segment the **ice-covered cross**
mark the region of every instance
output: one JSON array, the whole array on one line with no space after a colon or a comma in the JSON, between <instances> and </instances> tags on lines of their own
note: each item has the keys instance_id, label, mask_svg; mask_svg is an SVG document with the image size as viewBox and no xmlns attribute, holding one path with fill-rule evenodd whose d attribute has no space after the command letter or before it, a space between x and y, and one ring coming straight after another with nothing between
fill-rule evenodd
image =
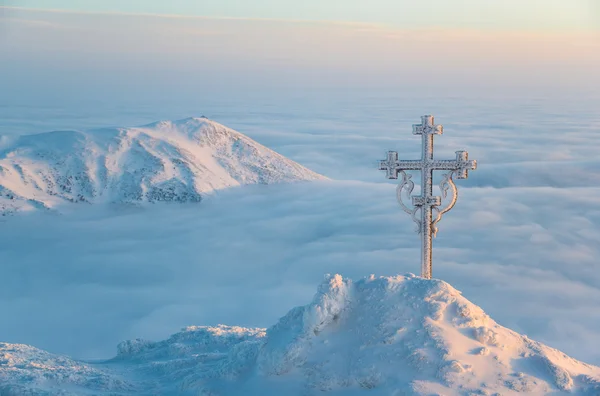
<instances>
[{"instance_id":1,"label":"ice-covered cross","mask_svg":"<svg viewBox=\"0 0 600 396\"><path fill-rule=\"evenodd\" d=\"M389 179L397 179L400 173L402 179L397 188L397 198L403 210L412 216L413 221L417 224L417 231L421 236L422 243L421 258L421 277L431 280L432 272L432 238L437 232L436 224L440 221L442 215L452 209L457 200L457 190L452 178L454 174L460 179L467 179L468 171L476 169L476 160L468 160L468 153L464 151L456 151L456 160L433 160L433 136L443 134L443 126L434 124L434 117L430 115L421 116L422 123L413 125L413 134L422 136L422 156L420 160L398 160L398 153L393 151L388 152L387 159L380 163L380 170L385 170ZM414 186L411 176L406 174L407 170L421 170L421 194L417 196L411 196ZM447 170L440 184L441 196L433 196L433 170ZM443 198L447 197L450 188L452 196L450 201L445 208L440 209ZM402 192L406 192L406 199L412 199L412 208L410 208L402 201ZM420 216L416 217L419 210Z\"/></svg>"}]
</instances>

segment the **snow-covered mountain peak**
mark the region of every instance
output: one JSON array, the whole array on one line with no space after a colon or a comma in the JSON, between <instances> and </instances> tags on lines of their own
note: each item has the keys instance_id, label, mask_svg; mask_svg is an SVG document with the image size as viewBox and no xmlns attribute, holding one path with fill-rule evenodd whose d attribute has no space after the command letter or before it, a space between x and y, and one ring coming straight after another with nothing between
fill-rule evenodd
<instances>
[{"instance_id":1,"label":"snow-covered mountain peak","mask_svg":"<svg viewBox=\"0 0 600 396\"><path fill-rule=\"evenodd\" d=\"M328 393L350 395L493 395L600 394L600 368L577 361L556 350L502 327L450 285L442 281L422 279L413 275L389 277L369 277L355 282L335 274L324 280L310 304L292 309L268 330L225 326L189 327L163 341L134 340L120 343L117 358L105 363L86 364L49 354L31 347L0 344L0 380L8 391L59 394L59 389L70 389L76 394L93 391L97 394L133 394L276 395L307 395ZM89 381L91 377L102 379L98 382Z\"/></svg>"},{"instance_id":2,"label":"snow-covered mountain peak","mask_svg":"<svg viewBox=\"0 0 600 396\"><path fill-rule=\"evenodd\" d=\"M189 117L181 120L163 120L155 122L139 127L131 129L139 130L169 132L173 134L182 134L189 137L200 136L207 134L215 130L219 131L224 136L228 135L237 138L245 137L246 136L217 122L204 117Z\"/></svg>"},{"instance_id":3,"label":"snow-covered mountain peak","mask_svg":"<svg viewBox=\"0 0 600 396\"><path fill-rule=\"evenodd\" d=\"M600 369L577 361L556 350L540 344L499 325L478 307L463 297L461 293L445 282L409 276L367 278L354 283L336 275L323 284L311 304L291 311L267 332L266 342L257 361L263 374L281 376L301 372L314 388L326 391L346 388L382 389L385 395L404 389L409 394L508 394L514 393L543 394L561 391L567 392L575 389L595 394L600 391Z\"/></svg>"},{"instance_id":4,"label":"snow-covered mountain peak","mask_svg":"<svg viewBox=\"0 0 600 396\"><path fill-rule=\"evenodd\" d=\"M53 208L66 201L91 203L104 202L148 202L165 201L198 202L204 194L215 190L247 184L265 184L325 179L326 178L265 147L246 136L209 119L200 117L173 121L161 121L140 127L122 128L109 128L87 131L60 131L22 136L13 140L3 139L0 151L0 211L4 213L35 208Z\"/></svg>"}]
</instances>

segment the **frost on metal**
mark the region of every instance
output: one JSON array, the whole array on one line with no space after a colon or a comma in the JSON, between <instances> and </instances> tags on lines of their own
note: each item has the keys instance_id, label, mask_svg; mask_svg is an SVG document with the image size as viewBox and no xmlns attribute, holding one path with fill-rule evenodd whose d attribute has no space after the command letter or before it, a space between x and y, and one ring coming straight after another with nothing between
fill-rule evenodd
<instances>
[{"instance_id":1,"label":"frost on metal","mask_svg":"<svg viewBox=\"0 0 600 396\"><path fill-rule=\"evenodd\" d=\"M443 125L435 125L433 115L423 115L421 124L413 124L413 134L422 136L422 151L420 160L399 160L397 152L389 151L386 160L380 162L380 170L385 170L388 179L397 179L401 177L400 183L397 188L397 199L402 209L409 214L417 225L416 231L421 235L422 248L421 253L421 277L431 280L432 274L432 239L438 231L437 224L443 215L455 205L457 198L457 189L453 180L453 175L460 179L467 179L469 170L475 170L477 164L475 160L469 160L467 151L457 151L455 160L434 160L433 155L433 136L443 134ZM440 184L441 196L433 196L433 170L443 170L448 172L444 174ZM412 175L405 173L412 170L421 171L421 195L411 195L414 188L414 183L411 179ZM403 199L410 200L412 204L406 204ZM442 202L445 198L447 202L443 207Z\"/></svg>"}]
</instances>

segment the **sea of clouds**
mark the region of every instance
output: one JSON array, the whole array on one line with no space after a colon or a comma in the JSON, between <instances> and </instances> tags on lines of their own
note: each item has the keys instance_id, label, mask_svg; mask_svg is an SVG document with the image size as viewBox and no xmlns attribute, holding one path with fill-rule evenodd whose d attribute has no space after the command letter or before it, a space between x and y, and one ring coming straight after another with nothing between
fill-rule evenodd
<instances>
[{"instance_id":1,"label":"sea of clouds","mask_svg":"<svg viewBox=\"0 0 600 396\"><path fill-rule=\"evenodd\" d=\"M437 120L445 125L445 134L435 138L440 158L452 158L454 149L467 149L480 166L467 180L458 180L459 202L443 219L434 246L434 275L451 283L502 324L591 363L600 363L600 353L590 346L600 342L600 272L599 255L600 190L594 148L600 145L593 114L574 114L570 120L561 108L539 108L517 114L513 105L485 110L486 105L474 104L467 112L461 106L421 104L391 106L387 98L376 111L361 111L360 97L352 109L331 107L328 114L307 110L278 114L273 110L230 117L209 115L335 180L326 182L236 188L213 195L197 206L155 205L143 208L65 208L65 215L37 214L2 219L0 230L0 273L5 282L0 292L0 311L5 320L0 323L1 340L32 344L48 350L86 358L109 357L120 340L138 337L160 339L187 325L229 324L267 327L290 308L307 302L324 273L340 273L348 277L419 272L419 242L410 218L400 210L395 200L394 182L387 181L376 165L388 149L398 149L402 158L417 158L420 139L410 133L410 123L418 122L419 108L434 108ZM77 119L60 121L78 126ZM139 114L139 122L149 121Z\"/></svg>"},{"instance_id":2,"label":"sea of clouds","mask_svg":"<svg viewBox=\"0 0 600 396\"><path fill-rule=\"evenodd\" d=\"M412 222L395 201L395 184L376 169L388 150L396 150L403 159L418 158L421 140L410 133L422 114L433 114L445 128L444 135L435 137L436 157L452 159L456 150L465 150L480 164L467 180L457 181L460 196L456 207L442 219L434 248L434 276L446 280L500 323L589 363L600 364L600 320L600 129L599 98L585 89L548 86L534 89L510 84L502 90L488 91L466 80L464 88L438 89L428 83L384 86L350 80L332 87L311 82L278 86L216 83L207 76L206 86L198 82L168 86L169 68L165 69L161 85L99 87L96 81L64 79L64 93L56 79L39 86L21 81L9 62L6 70L16 76L0 94L0 133L4 141L16 135L56 130L140 125L159 120L205 115L332 179L326 182L236 188L217 193L198 205L153 205L141 208L74 206L59 214L24 215L0 219L0 341L31 344L46 350L89 359L114 356L118 341L139 337L159 340L187 325L218 325L269 326L295 305L307 304L325 273L338 273L351 278L419 272L419 242ZM41 76L52 72L39 66Z\"/></svg>"}]
</instances>

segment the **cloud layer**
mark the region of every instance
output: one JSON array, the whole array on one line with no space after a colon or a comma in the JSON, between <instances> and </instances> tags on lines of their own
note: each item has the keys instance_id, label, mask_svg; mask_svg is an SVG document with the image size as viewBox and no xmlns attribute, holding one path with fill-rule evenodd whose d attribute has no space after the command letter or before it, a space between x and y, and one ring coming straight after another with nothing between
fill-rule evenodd
<instances>
[{"instance_id":1,"label":"cloud layer","mask_svg":"<svg viewBox=\"0 0 600 396\"><path fill-rule=\"evenodd\" d=\"M394 185L347 181L232 189L217 195L197 206L154 206L137 210L81 209L64 217L26 216L7 220L1 230L2 278L10 279L0 293L0 313L11 320L1 322L0 329L4 341L30 343L48 350L83 357L110 357L118 340L139 337L159 339L186 325L223 323L250 326L266 326L293 306L307 302L324 273L341 273L358 279L371 273L386 275L418 271L419 256L417 236L409 219L400 212L394 199ZM600 234L597 229L600 212L599 188L585 189L585 195L554 188L461 188L458 206L443 219L434 252L434 274L457 287L502 324L589 362L600 363L600 354L586 346L600 342L600 299L598 262Z\"/></svg>"}]
</instances>

